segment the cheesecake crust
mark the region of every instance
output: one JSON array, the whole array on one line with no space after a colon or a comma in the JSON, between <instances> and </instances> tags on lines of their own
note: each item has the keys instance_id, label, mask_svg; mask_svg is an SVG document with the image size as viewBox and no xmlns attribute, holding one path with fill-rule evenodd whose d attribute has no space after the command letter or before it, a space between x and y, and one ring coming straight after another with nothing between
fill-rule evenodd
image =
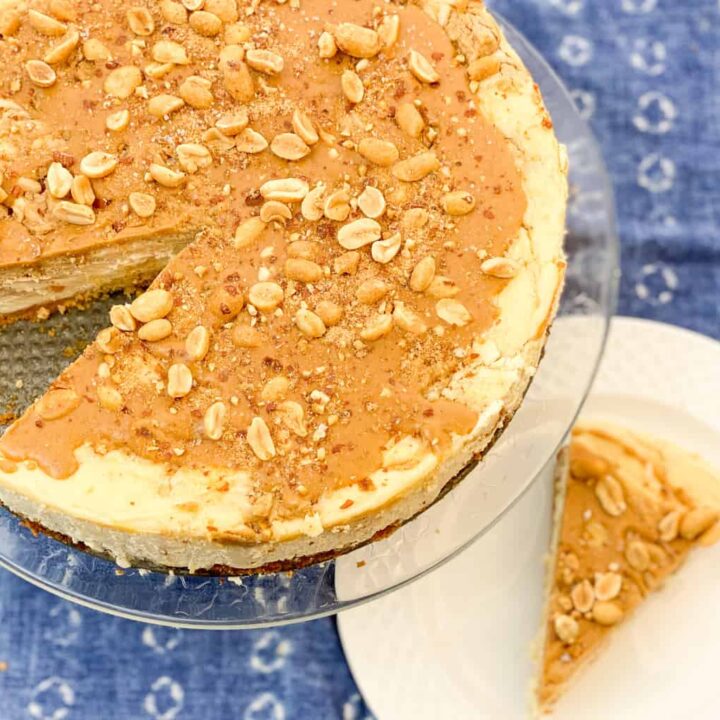
<instances>
[{"instance_id":1,"label":"cheesecake crust","mask_svg":"<svg viewBox=\"0 0 720 720\"><path fill-rule=\"evenodd\" d=\"M433 502L464 466L484 451L518 406L535 370L562 286L566 161L536 86L481 3L401 3L259 3L241 20L234 2L214 2L189 16L178 2L164 3L162 20L146 10L108 8L112 21L98 28L83 14L89 35L108 46L114 32L113 57L75 89L104 95L103 104L91 107L94 150L73 151L69 168L103 174L96 188L114 197L93 215L93 229L114 228L118 206L136 237L175 232L172 222L196 235L138 299L111 310L111 325L0 440L0 501L31 520L127 563L148 563L166 567L255 569L355 547L412 517ZM46 198L59 225L39 254L47 260L93 236L105 247L118 247L117 237L76 224L90 213ZM178 51L159 79L143 63ZM15 240L4 248L7 266L27 263ZM46 186L68 178L61 168L46 166ZM128 26L137 37L118 43L119 26ZM112 129L125 110L131 118L127 129ZM49 105L60 100L49 91L36 91ZM111 129L97 133L102 113Z\"/></svg>"}]
</instances>

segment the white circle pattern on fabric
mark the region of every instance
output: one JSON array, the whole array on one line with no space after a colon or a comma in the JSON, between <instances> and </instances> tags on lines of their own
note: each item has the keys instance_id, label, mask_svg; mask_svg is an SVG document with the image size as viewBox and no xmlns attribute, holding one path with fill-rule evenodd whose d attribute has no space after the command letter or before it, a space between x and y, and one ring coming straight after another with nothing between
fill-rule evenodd
<instances>
[{"instance_id":1,"label":"white circle pattern on fabric","mask_svg":"<svg viewBox=\"0 0 720 720\"><path fill-rule=\"evenodd\" d=\"M178 646L182 638L182 632L181 630L159 626L154 627L149 625L143 628L141 638L143 644L158 654L163 655L172 651Z\"/></svg>"},{"instance_id":2,"label":"white circle pattern on fabric","mask_svg":"<svg viewBox=\"0 0 720 720\"><path fill-rule=\"evenodd\" d=\"M250 665L253 670L260 673L267 674L274 672L281 669L286 664L286 660L292 651L292 644L287 640L282 638L278 632L274 631L263 633L263 635L255 643L253 649L253 653L250 659Z\"/></svg>"},{"instance_id":3,"label":"white circle pattern on fabric","mask_svg":"<svg viewBox=\"0 0 720 720\"><path fill-rule=\"evenodd\" d=\"M584 0L549 0L550 5L558 9L568 15L576 15L584 8Z\"/></svg>"},{"instance_id":4,"label":"white circle pattern on fabric","mask_svg":"<svg viewBox=\"0 0 720 720\"><path fill-rule=\"evenodd\" d=\"M150 692L145 696L143 707L146 713L156 720L174 720L183 708L185 694L181 685L168 676L161 676L152 684Z\"/></svg>"},{"instance_id":5,"label":"white circle pattern on fabric","mask_svg":"<svg viewBox=\"0 0 720 720\"><path fill-rule=\"evenodd\" d=\"M676 175L676 168L675 164L672 160L657 153L653 153L642 159L638 167L637 183L643 188L654 194L666 192L673 187Z\"/></svg>"},{"instance_id":6,"label":"white circle pattern on fabric","mask_svg":"<svg viewBox=\"0 0 720 720\"><path fill-rule=\"evenodd\" d=\"M631 66L636 70L650 76L658 76L663 74L666 69L667 51L665 44L658 40L652 40L645 38L638 38L633 41L629 57Z\"/></svg>"},{"instance_id":7,"label":"white circle pattern on fabric","mask_svg":"<svg viewBox=\"0 0 720 720\"><path fill-rule=\"evenodd\" d=\"M633 118L633 123L638 130L645 133L661 135L671 131L678 113L675 105L672 100L662 93L655 91L651 91L644 94L639 98L637 111Z\"/></svg>"},{"instance_id":8,"label":"white circle pattern on fabric","mask_svg":"<svg viewBox=\"0 0 720 720\"><path fill-rule=\"evenodd\" d=\"M592 59L593 53L593 45L588 39L577 35L566 35L563 39L558 50L558 54L561 59L568 64L575 67L579 67L585 65Z\"/></svg>"},{"instance_id":9,"label":"white circle pattern on fabric","mask_svg":"<svg viewBox=\"0 0 720 720\"><path fill-rule=\"evenodd\" d=\"M69 717L70 710L75 703L75 693L71 686L61 678L54 676L41 681L34 689L30 701L27 706L27 711L30 717L36 720L63 720Z\"/></svg>"},{"instance_id":10,"label":"white circle pattern on fabric","mask_svg":"<svg viewBox=\"0 0 720 720\"><path fill-rule=\"evenodd\" d=\"M576 89L569 92L577 108L578 112L584 120L589 120L594 114L596 107L596 98L591 92L580 89Z\"/></svg>"},{"instance_id":11,"label":"white circle pattern on fabric","mask_svg":"<svg viewBox=\"0 0 720 720\"><path fill-rule=\"evenodd\" d=\"M646 14L655 10L657 6L657 0L622 0L621 5L621 9L628 14Z\"/></svg>"},{"instance_id":12,"label":"white circle pattern on fabric","mask_svg":"<svg viewBox=\"0 0 720 720\"><path fill-rule=\"evenodd\" d=\"M49 616L53 621L51 625L44 633L44 639L58 646L67 647L74 644L77 640L80 634L82 622L82 617L79 611L74 607L63 601L55 605L49 612Z\"/></svg>"},{"instance_id":13,"label":"white circle pattern on fabric","mask_svg":"<svg viewBox=\"0 0 720 720\"><path fill-rule=\"evenodd\" d=\"M265 692L256 697L247 707L243 716L243 720L285 720L286 714L283 704L271 693Z\"/></svg>"},{"instance_id":14,"label":"white circle pattern on fabric","mask_svg":"<svg viewBox=\"0 0 720 720\"><path fill-rule=\"evenodd\" d=\"M658 263L651 263L643 266L640 272L640 276L635 285L635 292L638 298L654 306L666 305L672 301L675 291L678 287L679 281L677 274L671 267Z\"/></svg>"}]
</instances>

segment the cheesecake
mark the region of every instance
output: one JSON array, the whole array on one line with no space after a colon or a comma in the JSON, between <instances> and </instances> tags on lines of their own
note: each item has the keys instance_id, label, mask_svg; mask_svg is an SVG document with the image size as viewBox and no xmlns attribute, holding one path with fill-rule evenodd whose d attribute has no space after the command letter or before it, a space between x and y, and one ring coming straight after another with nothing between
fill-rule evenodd
<instances>
[{"instance_id":1,"label":"cheesecake","mask_svg":"<svg viewBox=\"0 0 720 720\"><path fill-rule=\"evenodd\" d=\"M541 645L542 650L536 694L538 709L548 713L571 681L595 658L605 644L642 605L645 599L679 570L693 549L715 543L720 535L720 470L668 441L652 438L606 422L581 422L573 431L569 448L561 453L557 475L555 536L548 570L547 601Z\"/></svg>"},{"instance_id":2,"label":"cheesecake","mask_svg":"<svg viewBox=\"0 0 720 720\"><path fill-rule=\"evenodd\" d=\"M0 439L0 502L38 528L126 564L217 573L291 568L337 555L390 532L436 501L463 469L480 458L515 413L536 370L563 286L567 161L537 87L482 2L378 2L171 0L135 6L54 0L38 6L3 0L0 148L3 196L0 223L0 310L6 318L154 278L147 290L130 302L112 307L107 328Z\"/></svg>"}]
</instances>

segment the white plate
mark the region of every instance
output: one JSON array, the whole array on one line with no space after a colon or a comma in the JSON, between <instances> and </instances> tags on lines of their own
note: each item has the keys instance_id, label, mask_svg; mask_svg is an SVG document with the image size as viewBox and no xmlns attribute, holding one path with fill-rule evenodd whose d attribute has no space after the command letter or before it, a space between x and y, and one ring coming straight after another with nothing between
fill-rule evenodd
<instances>
[{"instance_id":1,"label":"white plate","mask_svg":"<svg viewBox=\"0 0 720 720\"><path fill-rule=\"evenodd\" d=\"M462 555L423 579L376 602L342 614L338 620L341 639L356 682L378 720L519 720L528 717L528 693L533 671L531 648L542 612L543 560L550 532L551 476L549 468L504 519ZM650 598L634 617L618 631L599 659L578 679L558 705L552 720L686 720L716 720L720 712L720 684L716 678L720 655L720 546L695 553L677 577L671 578L666 589ZM639 319L619 318L613 321L609 344L584 415L607 418L674 440L720 465L720 344L685 330Z\"/></svg>"}]
</instances>

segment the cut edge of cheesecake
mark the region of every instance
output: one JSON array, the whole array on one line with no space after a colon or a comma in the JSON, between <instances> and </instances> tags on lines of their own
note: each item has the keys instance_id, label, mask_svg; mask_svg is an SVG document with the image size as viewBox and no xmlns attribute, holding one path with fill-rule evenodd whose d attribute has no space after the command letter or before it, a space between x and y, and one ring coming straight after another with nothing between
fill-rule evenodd
<instances>
[{"instance_id":1,"label":"cut edge of cheesecake","mask_svg":"<svg viewBox=\"0 0 720 720\"><path fill-rule=\"evenodd\" d=\"M173 229L160 232L144 233L110 243L100 244L77 253L68 253L45 257L36 263L9 265L1 269L2 291L0 298L0 326L24 319L44 319L53 311L59 308L75 307L102 296L120 290L133 291L147 286L177 253L194 240L197 231Z\"/></svg>"},{"instance_id":2,"label":"cut edge of cheesecake","mask_svg":"<svg viewBox=\"0 0 720 720\"><path fill-rule=\"evenodd\" d=\"M377 490L365 493L353 485L328 493L313 515L273 523L272 537L261 543L236 535L219 533L211 538L204 532L179 534L156 523L164 512L160 494L146 507L155 522L144 526L142 520L125 523L117 518L106 518L86 501L99 478L123 477L122 483L103 482L105 491L142 494L168 477L167 468L116 449L99 455L90 445L76 451L81 467L72 478L59 482L28 462L0 464L0 500L11 510L50 531L113 557L120 565L147 564L168 568L186 568L192 571L216 567L238 571L272 569L283 563L296 567L306 558L337 555L393 530L434 502L468 464L482 455L517 410L537 367L563 284L565 266L562 245L567 188L567 157L557 141L536 85L502 35L499 50L505 60L500 74L483 81L482 112L509 140L520 168L528 204L521 233L507 254L521 263L519 270L496 299L500 319L475 345L474 357L441 388L442 395L476 410L478 421L468 435L453 434L451 449L447 453L419 452L410 438L402 439L387 452L401 459L397 467L379 468ZM472 57L476 26L497 28L480 3L469 3L472 14L444 5L448 12L441 18L447 33L459 50ZM423 7L436 19L436 2L426 2ZM112 508L111 497L105 494L102 504ZM193 485L193 477L176 473L184 479Z\"/></svg>"},{"instance_id":3,"label":"cut edge of cheesecake","mask_svg":"<svg viewBox=\"0 0 720 720\"><path fill-rule=\"evenodd\" d=\"M531 708L534 718L549 714L567 687L590 667L619 626L634 613L649 594L662 588L664 582L681 568L692 549L716 543L720 537L720 471L695 454L669 442L632 431L602 419L582 420L574 428L570 444L558 453L554 482L553 526L549 552L546 558L545 599L541 628L532 649L538 667L531 689Z\"/></svg>"}]
</instances>

